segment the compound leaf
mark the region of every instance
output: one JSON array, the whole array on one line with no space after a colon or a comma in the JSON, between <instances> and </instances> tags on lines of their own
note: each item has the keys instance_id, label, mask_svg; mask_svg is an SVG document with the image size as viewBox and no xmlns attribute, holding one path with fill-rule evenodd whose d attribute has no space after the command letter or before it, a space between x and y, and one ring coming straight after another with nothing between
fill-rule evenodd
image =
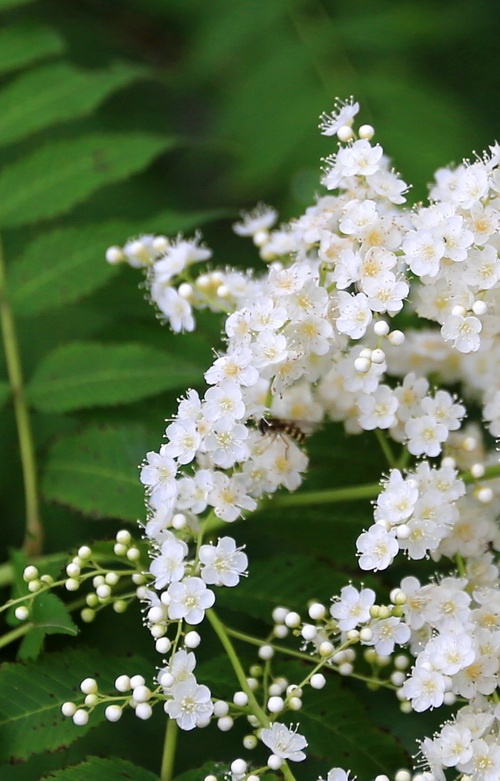
<instances>
[{"instance_id":1,"label":"compound leaf","mask_svg":"<svg viewBox=\"0 0 500 781\"><path fill-rule=\"evenodd\" d=\"M118 134L95 134L49 143L6 167L0 177L0 224L6 227L14 227L47 219L66 212L103 186L121 180L146 167L155 157L173 146L174 140L162 136L137 132Z\"/></svg>"},{"instance_id":2,"label":"compound leaf","mask_svg":"<svg viewBox=\"0 0 500 781\"><path fill-rule=\"evenodd\" d=\"M61 438L52 448L48 455L46 471L42 484L42 491L45 499L62 503L93 517L112 517L133 522L144 515L144 492L138 478L137 466L151 446L144 428L127 424L127 426L102 428L93 425L76 436Z\"/></svg>"},{"instance_id":3,"label":"compound leaf","mask_svg":"<svg viewBox=\"0 0 500 781\"><path fill-rule=\"evenodd\" d=\"M107 406L135 401L168 389L180 388L199 379L199 372L194 365L175 358L170 358L167 353L147 345L133 343L117 345L86 342L74 342L58 347L44 358L37 368L27 388L27 398L34 407L43 412L63 412L96 406Z\"/></svg>"}]
</instances>

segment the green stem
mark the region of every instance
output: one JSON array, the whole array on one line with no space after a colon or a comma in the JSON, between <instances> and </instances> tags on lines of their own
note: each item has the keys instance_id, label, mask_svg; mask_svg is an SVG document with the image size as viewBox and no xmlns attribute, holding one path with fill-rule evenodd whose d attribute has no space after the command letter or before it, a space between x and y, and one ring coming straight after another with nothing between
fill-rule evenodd
<instances>
[{"instance_id":1,"label":"green stem","mask_svg":"<svg viewBox=\"0 0 500 781\"><path fill-rule=\"evenodd\" d=\"M474 483L481 483L487 480L496 478L500 476L500 466L490 466L486 467L484 475L479 479L475 477L469 472L462 473L459 477L467 484Z\"/></svg>"},{"instance_id":2,"label":"green stem","mask_svg":"<svg viewBox=\"0 0 500 781\"><path fill-rule=\"evenodd\" d=\"M269 506L276 506L281 507L326 504L332 504L340 502L374 498L380 493L381 489L379 482L365 485L319 491L302 492L295 494L280 494L259 507L259 509Z\"/></svg>"},{"instance_id":3,"label":"green stem","mask_svg":"<svg viewBox=\"0 0 500 781\"><path fill-rule=\"evenodd\" d=\"M314 663L314 659L310 654L302 652L271 642L267 644L270 644L275 652L295 658L310 664ZM232 629L226 627L226 631L229 636L255 646L261 646L263 643L262 639L257 638L239 631ZM363 675L358 673L352 672L348 677L370 684L374 683L373 677ZM388 681L383 681L377 680L376 683L382 687L394 690L394 686ZM335 672L339 672L335 666L328 666L327 669ZM322 661L319 666L324 666L326 661Z\"/></svg>"},{"instance_id":4,"label":"green stem","mask_svg":"<svg viewBox=\"0 0 500 781\"><path fill-rule=\"evenodd\" d=\"M0 648L4 647L15 641L26 634L33 626L33 623L28 622L18 626L14 629L0 637Z\"/></svg>"},{"instance_id":5,"label":"green stem","mask_svg":"<svg viewBox=\"0 0 500 781\"><path fill-rule=\"evenodd\" d=\"M396 464L396 460L393 453L389 443L386 435L383 431L379 429L375 429L375 434L389 466L394 467Z\"/></svg>"},{"instance_id":6,"label":"green stem","mask_svg":"<svg viewBox=\"0 0 500 781\"><path fill-rule=\"evenodd\" d=\"M177 720L168 718L167 723L164 746L161 769L160 776L161 781L170 781L173 777L175 754L177 742L178 730Z\"/></svg>"},{"instance_id":7,"label":"green stem","mask_svg":"<svg viewBox=\"0 0 500 781\"><path fill-rule=\"evenodd\" d=\"M245 673L237 655L224 625L211 608L206 614L228 657L242 690L247 694L248 698L249 704L254 714L259 720L263 727L269 726L270 722L268 718L257 702L253 692L250 688L247 681Z\"/></svg>"},{"instance_id":8,"label":"green stem","mask_svg":"<svg viewBox=\"0 0 500 781\"><path fill-rule=\"evenodd\" d=\"M25 493L26 522L25 527L25 534L22 551L29 557L38 556L42 550L43 536L43 530L40 518L35 453L30 417L24 393L24 386L20 356L14 320L7 294L5 267L2 246L0 241L0 318L8 375L12 394L20 451Z\"/></svg>"}]
</instances>

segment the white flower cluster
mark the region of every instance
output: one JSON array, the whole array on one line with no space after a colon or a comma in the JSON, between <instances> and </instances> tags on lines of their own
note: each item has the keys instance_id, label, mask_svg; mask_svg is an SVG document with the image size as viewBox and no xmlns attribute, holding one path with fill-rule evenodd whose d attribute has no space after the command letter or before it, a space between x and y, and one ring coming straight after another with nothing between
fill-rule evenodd
<instances>
[{"instance_id":1,"label":"white flower cluster","mask_svg":"<svg viewBox=\"0 0 500 781\"><path fill-rule=\"evenodd\" d=\"M463 697L471 703L431 741L424 741L421 749L438 781L444 779L443 768L455 767L477 781L491 781L481 769L497 759L499 710L489 698L497 688L500 617L500 582L492 551L500 549L496 520L499 508L493 489L469 487L459 478L460 448L473 439L473 450L482 447L481 435L467 438L460 429L467 410L449 391L432 389L426 374L464 381L464 388L485 405L484 414L494 435L500 433L500 360L494 356L500 333L500 146L476 162L438 172L430 206L403 210L407 186L391 168L369 125L352 130L359 107L352 99L321 118L322 133L339 138L339 150L326 159L322 184L330 191L297 219L275 230L276 212L261 204L234 227L238 235L251 236L268 268L261 277L238 271L202 271L195 279L191 266L211 255L196 239L145 236L107 251L107 261L146 267L151 297L174 331L194 329L193 307L226 312L226 347L205 373L206 392L187 391L166 431L166 443L147 455L140 474L149 505L145 532L151 548L150 584L139 592L147 607L146 619L160 654L171 654L159 676L167 714L186 730L226 717L193 673L199 635L185 627L200 625L215 599L214 587L235 587L247 568L247 557L230 536L201 545L206 528L214 518L230 523L256 509L260 500L282 487L295 491L309 465L302 444L308 426L329 419L343 422L348 433L377 430L405 448L407 458L423 459L412 469L392 468L374 507L374 524L358 538L359 566L364 570L386 569L401 550L411 559L455 557L461 573L423 586L415 579L405 578L391 607L376 606L374 591L345 586L326 618L318 613L319 628L309 623L300 636L344 675L352 671L351 645L359 641L380 657L389 657L398 645L408 644L417 661L407 680L400 667L394 680L403 700L418 712ZM276 721L256 734L272 752L268 766L276 770L283 760L302 761L305 738ZM442 329L404 334L388 324L402 309L407 298L420 317L438 322ZM239 763L233 778L247 778ZM485 474L474 460L478 479ZM337 781L339 768L327 777Z\"/></svg>"}]
</instances>

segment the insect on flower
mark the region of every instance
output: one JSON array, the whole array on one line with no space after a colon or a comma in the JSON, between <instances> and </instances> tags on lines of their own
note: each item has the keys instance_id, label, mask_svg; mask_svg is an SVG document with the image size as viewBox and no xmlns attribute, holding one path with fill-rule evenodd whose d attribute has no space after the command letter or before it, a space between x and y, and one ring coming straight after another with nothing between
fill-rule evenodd
<instances>
[{"instance_id":1,"label":"insect on flower","mask_svg":"<svg viewBox=\"0 0 500 781\"><path fill-rule=\"evenodd\" d=\"M302 444L308 436L311 436L319 424L308 421L289 419L283 419L269 416L261 418L258 423L258 430L262 435L275 434L286 435L298 444Z\"/></svg>"}]
</instances>

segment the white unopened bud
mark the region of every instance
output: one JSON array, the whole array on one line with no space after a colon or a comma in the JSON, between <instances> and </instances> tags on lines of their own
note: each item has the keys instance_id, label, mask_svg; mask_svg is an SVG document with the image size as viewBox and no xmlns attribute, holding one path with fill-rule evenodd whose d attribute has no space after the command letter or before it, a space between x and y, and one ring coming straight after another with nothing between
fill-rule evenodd
<instances>
[{"instance_id":1,"label":"white unopened bud","mask_svg":"<svg viewBox=\"0 0 500 781\"><path fill-rule=\"evenodd\" d=\"M387 337L388 340L392 346L400 346L404 343L405 339L405 334L401 331L396 329L389 333Z\"/></svg>"},{"instance_id":2,"label":"white unopened bud","mask_svg":"<svg viewBox=\"0 0 500 781\"><path fill-rule=\"evenodd\" d=\"M130 532L125 529L121 529L123 530L118 531L116 535L116 541L121 544L129 546L132 540Z\"/></svg>"},{"instance_id":3,"label":"white unopened bud","mask_svg":"<svg viewBox=\"0 0 500 781\"><path fill-rule=\"evenodd\" d=\"M201 642L201 636L197 631L193 630L187 633L186 633L184 641L186 647L191 649L195 649L199 646Z\"/></svg>"},{"instance_id":4,"label":"white unopened bud","mask_svg":"<svg viewBox=\"0 0 500 781\"><path fill-rule=\"evenodd\" d=\"M76 726L84 726L88 723L89 717L88 712L82 709L77 709L74 713L72 717L73 721Z\"/></svg>"},{"instance_id":5,"label":"white unopened bud","mask_svg":"<svg viewBox=\"0 0 500 781\"><path fill-rule=\"evenodd\" d=\"M478 316L484 316L488 310L488 306L486 302L482 300L478 300L473 303L472 309L473 313Z\"/></svg>"},{"instance_id":6,"label":"white unopened bud","mask_svg":"<svg viewBox=\"0 0 500 781\"><path fill-rule=\"evenodd\" d=\"M324 675L320 673L317 673L312 676L310 680L310 684L313 689L322 689L326 684L326 679Z\"/></svg>"},{"instance_id":7,"label":"white unopened bud","mask_svg":"<svg viewBox=\"0 0 500 781\"><path fill-rule=\"evenodd\" d=\"M361 357L357 357L354 362L354 367L356 371L361 374L365 374L368 373L371 367L371 361L367 358Z\"/></svg>"},{"instance_id":8,"label":"white unopened bud","mask_svg":"<svg viewBox=\"0 0 500 781\"><path fill-rule=\"evenodd\" d=\"M320 603L312 603L308 609L308 613L309 617L313 620L321 620L325 617L326 613L326 609L324 605Z\"/></svg>"},{"instance_id":9,"label":"white unopened bud","mask_svg":"<svg viewBox=\"0 0 500 781\"><path fill-rule=\"evenodd\" d=\"M484 465L480 463L475 463L477 464L472 465L470 470L472 475L475 479L479 479L483 477L485 473L485 467Z\"/></svg>"},{"instance_id":10,"label":"white unopened bud","mask_svg":"<svg viewBox=\"0 0 500 781\"><path fill-rule=\"evenodd\" d=\"M278 606L272 612L272 618L275 623L284 623L287 615L288 615L289 611L287 608Z\"/></svg>"},{"instance_id":11,"label":"white unopened bud","mask_svg":"<svg viewBox=\"0 0 500 781\"><path fill-rule=\"evenodd\" d=\"M285 619L285 625L290 628L295 628L299 626L301 622L300 616L297 612L289 611Z\"/></svg>"},{"instance_id":12,"label":"white unopened bud","mask_svg":"<svg viewBox=\"0 0 500 781\"><path fill-rule=\"evenodd\" d=\"M37 568L32 565L28 565L24 570L23 575L23 579L27 582L39 579L39 572Z\"/></svg>"},{"instance_id":13,"label":"white unopened bud","mask_svg":"<svg viewBox=\"0 0 500 781\"><path fill-rule=\"evenodd\" d=\"M374 324L373 329L376 336L382 337L387 336L390 330L389 324L384 320L377 320Z\"/></svg>"},{"instance_id":14,"label":"white unopened bud","mask_svg":"<svg viewBox=\"0 0 500 781\"><path fill-rule=\"evenodd\" d=\"M283 759L274 754L272 754L268 757L267 761L268 767L272 770L279 770L283 764Z\"/></svg>"},{"instance_id":15,"label":"white unopened bud","mask_svg":"<svg viewBox=\"0 0 500 781\"><path fill-rule=\"evenodd\" d=\"M360 126L358 131L358 135L360 139L371 140L375 134L375 130L372 125L367 124L363 124L365 125Z\"/></svg>"},{"instance_id":16,"label":"white unopened bud","mask_svg":"<svg viewBox=\"0 0 500 781\"><path fill-rule=\"evenodd\" d=\"M241 758L237 758L231 763L230 768L231 772L237 775L241 775L245 773L247 769L247 762Z\"/></svg>"},{"instance_id":17,"label":"white unopened bud","mask_svg":"<svg viewBox=\"0 0 500 781\"><path fill-rule=\"evenodd\" d=\"M21 605L16 608L14 612L16 618L20 621L24 621L28 619L29 615L29 611L27 607L23 605Z\"/></svg>"},{"instance_id":18,"label":"white unopened bud","mask_svg":"<svg viewBox=\"0 0 500 781\"><path fill-rule=\"evenodd\" d=\"M112 246L107 249L105 254L105 258L108 263L113 265L122 262L124 259L124 255L120 247L116 246Z\"/></svg>"},{"instance_id":19,"label":"white unopened bud","mask_svg":"<svg viewBox=\"0 0 500 781\"><path fill-rule=\"evenodd\" d=\"M188 301L192 299L193 295L193 286L188 283L181 283L178 288L178 293L180 297Z\"/></svg>"},{"instance_id":20,"label":"white unopened bud","mask_svg":"<svg viewBox=\"0 0 500 781\"><path fill-rule=\"evenodd\" d=\"M251 750L255 749L258 744L258 741L255 735L251 734L250 735L246 735L243 739L243 745L247 750Z\"/></svg>"},{"instance_id":21,"label":"white unopened bud","mask_svg":"<svg viewBox=\"0 0 500 781\"><path fill-rule=\"evenodd\" d=\"M142 720L148 720L152 715L152 708L150 704L146 702L139 703L135 709L135 715Z\"/></svg>"},{"instance_id":22,"label":"white unopened bud","mask_svg":"<svg viewBox=\"0 0 500 781\"><path fill-rule=\"evenodd\" d=\"M121 718L122 714L122 708L118 705L109 705L105 710L105 717L108 721L113 722L117 722Z\"/></svg>"},{"instance_id":23,"label":"white unopened bud","mask_svg":"<svg viewBox=\"0 0 500 781\"><path fill-rule=\"evenodd\" d=\"M233 696L233 703L238 706L241 707L245 707L248 703L248 696L245 692L241 691L237 691Z\"/></svg>"},{"instance_id":24,"label":"white unopened bud","mask_svg":"<svg viewBox=\"0 0 500 781\"><path fill-rule=\"evenodd\" d=\"M488 504L492 502L493 498L493 492L491 488L487 486L481 486L477 491L475 495L478 501L484 504Z\"/></svg>"},{"instance_id":25,"label":"white unopened bud","mask_svg":"<svg viewBox=\"0 0 500 781\"><path fill-rule=\"evenodd\" d=\"M380 364L384 363L386 357L384 351L381 349L377 348L372 351L371 358L372 363L380 365Z\"/></svg>"},{"instance_id":26,"label":"white unopened bud","mask_svg":"<svg viewBox=\"0 0 500 781\"><path fill-rule=\"evenodd\" d=\"M343 143L345 143L352 139L354 135L352 128L348 125L343 125L338 129L336 134L339 140Z\"/></svg>"},{"instance_id":27,"label":"white unopened bud","mask_svg":"<svg viewBox=\"0 0 500 781\"><path fill-rule=\"evenodd\" d=\"M277 696L273 696L268 699L267 706L270 713L277 713L281 712L284 708L284 701L282 697Z\"/></svg>"},{"instance_id":28,"label":"white unopened bud","mask_svg":"<svg viewBox=\"0 0 500 781\"><path fill-rule=\"evenodd\" d=\"M264 660L268 660L272 658L274 655L274 649L269 645L264 645L258 648L258 655L260 659Z\"/></svg>"},{"instance_id":29,"label":"white unopened bud","mask_svg":"<svg viewBox=\"0 0 500 781\"><path fill-rule=\"evenodd\" d=\"M161 654L167 654L171 647L171 642L167 637L162 637L157 639L155 645L156 651Z\"/></svg>"},{"instance_id":30,"label":"white unopened bud","mask_svg":"<svg viewBox=\"0 0 500 781\"><path fill-rule=\"evenodd\" d=\"M225 716L218 719L217 724L218 729L223 732L227 732L231 730L234 724L233 719L229 716Z\"/></svg>"},{"instance_id":31,"label":"white unopened bud","mask_svg":"<svg viewBox=\"0 0 500 781\"><path fill-rule=\"evenodd\" d=\"M226 701L222 700L217 700L214 704L214 714L217 718L221 718L227 715L229 711L229 705Z\"/></svg>"}]
</instances>

